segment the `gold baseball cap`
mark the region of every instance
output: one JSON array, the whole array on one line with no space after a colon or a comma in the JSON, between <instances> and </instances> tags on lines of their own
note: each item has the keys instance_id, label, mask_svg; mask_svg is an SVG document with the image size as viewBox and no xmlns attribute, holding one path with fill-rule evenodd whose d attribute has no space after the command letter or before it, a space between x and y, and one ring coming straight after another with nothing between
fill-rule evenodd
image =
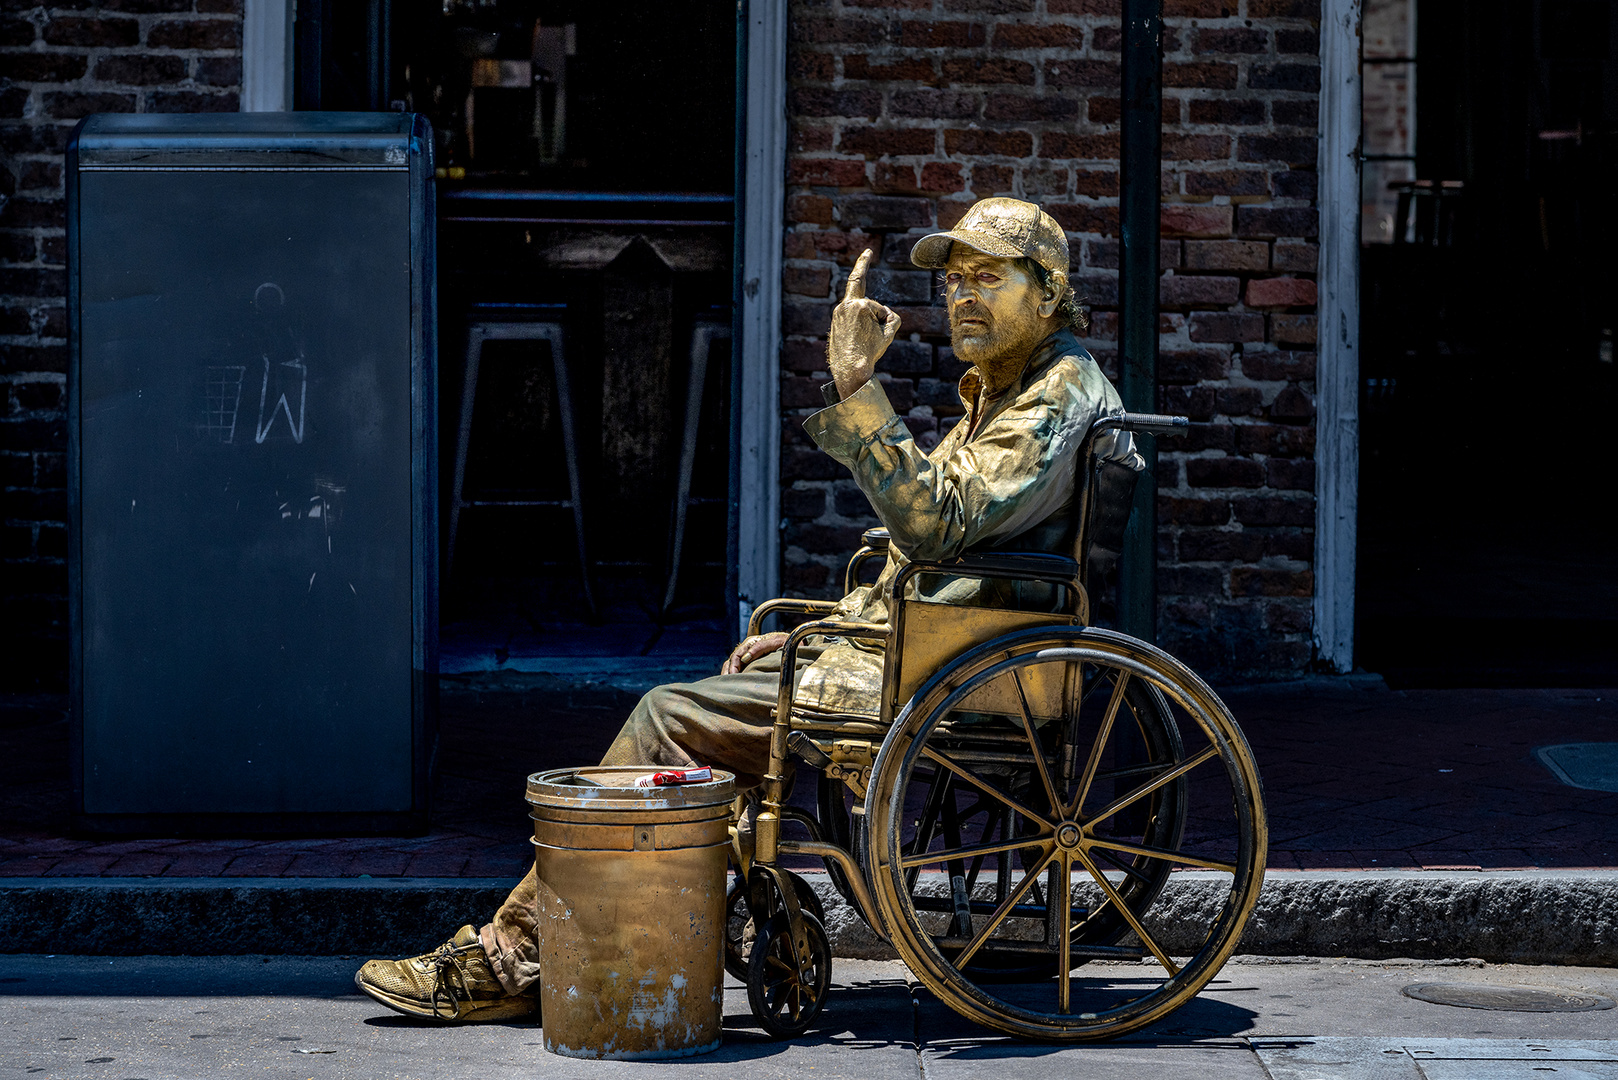
<instances>
[{"instance_id":1,"label":"gold baseball cap","mask_svg":"<svg viewBox=\"0 0 1618 1080\"><path fill-rule=\"evenodd\" d=\"M1069 252L1065 233L1056 221L1033 203L1002 197L981 200L973 205L953 230L926 235L913 246L911 261L921 268L940 269L946 264L952 243L960 243L986 254L1002 258L1028 257L1048 270L1067 272L1069 268Z\"/></svg>"}]
</instances>

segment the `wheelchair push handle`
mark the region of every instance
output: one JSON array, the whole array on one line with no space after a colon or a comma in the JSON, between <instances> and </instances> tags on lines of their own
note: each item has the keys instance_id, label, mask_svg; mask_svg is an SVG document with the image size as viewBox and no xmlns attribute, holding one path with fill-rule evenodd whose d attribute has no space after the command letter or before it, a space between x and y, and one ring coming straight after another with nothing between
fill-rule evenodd
<instances>
[{"instance_id":1,"label":"wheelchair push handle","mask_svg":"<svg viewBox=\"0 0 1618 1080\"><path fill-rule=\"evenodd\" d=\"M1157 436L1182 436L1188 432L1190 422L1188 417L1171 415L1143 413L1126 413L1115 417L1110 417L1098 422L1097 427L1109 420L1117 420L1116 424L1107 425L1132 432L1150 434Z\"/></svg>"}]
</instances>

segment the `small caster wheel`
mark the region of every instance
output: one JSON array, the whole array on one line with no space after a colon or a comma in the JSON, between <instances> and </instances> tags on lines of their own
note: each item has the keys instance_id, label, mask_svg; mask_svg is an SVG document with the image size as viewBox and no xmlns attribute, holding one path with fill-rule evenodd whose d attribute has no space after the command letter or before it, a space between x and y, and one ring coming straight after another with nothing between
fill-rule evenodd
<instances>
[{"instance_id":1,"label":"small caster wheel","mask_svg":"<svg viewBox=\"0 0 1618 1080\"><path fill-rule=\"evenodd\" d=\"M805 909L801 914L810 956L806 970L800 975L791 939L789 918L785 912L777 913L765 923L751 951L747 981L748 998L752 1012L767 1033L776 1038L801 1036L811 1026L824 1004L831 985L831 958L829 944L822 921Z\"/></svg>"},{"instance_id":2,"label":"small caster wheel","mask_svg":"<svg viewBox=\"0 0 1618 1080\"><path fill-rule=\"evenodd\" d=\"M736 881L726 897L725 970L739 981L746 983L748 976L749 957L757 932L757 925L751 914L748 901L748 891L744 882ZM789 873L797 894L798 901L801 909L814 915L824 926L825 916L823 904L808 882L799 875Z\"/></svg>"}]
</instances>

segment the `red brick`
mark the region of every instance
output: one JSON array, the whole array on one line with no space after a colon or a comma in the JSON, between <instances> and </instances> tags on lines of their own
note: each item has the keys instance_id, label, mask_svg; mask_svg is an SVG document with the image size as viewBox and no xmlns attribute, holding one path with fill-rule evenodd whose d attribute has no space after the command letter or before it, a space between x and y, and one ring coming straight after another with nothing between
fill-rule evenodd
<instances>
[{"instance_id":1,"label":"red brick","mask_svg":"<svg viewBox=\"0 0 1618 1080\"><path fill-rule=\"evenodd\" d=\"M1040 156L1044 158L1078 160L1116 161L1119 155L1120 143L1118 133L1107 133L1095 135L1082 135L1065 132L1045 132L1040 137Z\"/></svg>"},{"instance_id":2,"label":"red brick","mask_svg":"<svg viewBox=\"0 0 1618 1080\"><path fill-rule=\"evenodd\" d=\"M783 270L783 289L788 292L820 298L825 298L828 294L831 270L826 267L788 267Z\"/></svg>"},{"instance_id":3,"label":"red brick","mask_svg":"<svg viewBox=\"0 0 1618 1080\"><path fill-rule=\"evenodd\" d=\"M1305 597L1313 594L1313 579L1311 571L1256 567L1236 567L1230 573L1230 590L1232 596L1282 596Z\"/></svg>"},{"instance_id":4,"label":"red brick","mask_svg":"<svg viewBox=\"0 0 1618 1080\"><path fill-rule=\"evenodd\" d=\"M1276 344L1289 345L1314 345L1317 339L1316 315L1276 315L1271 317L1271 329L1270 340Z\"/></svg>"},{"instance_id":5,"label":"red brick","mask_svg":"<svg viewBox=\"0 0 1618 1080\"><path fill-rule=\"evenodd\" d=\"M1298 456L1312 454L1315 446L1315 433L1313 425L1243 424L1235 427L1237 449L1244 453L1256 453L1281 456Z\"/></svg>"},{"instance_id":6,"label":"red brick","mask_svg":"<svg viewBox=\"0 0 1618 1080\"><path fill-rule=\"evenodd\" d=\"M1169 19L1184 18L1214 19L1232 17L1238 14L1237 0L1164 0L1163 11L1164 17Z\"/></svg>"},{"instance_id":7,"label":"red brick","mask_svg":"<svg viewBox=\"0 0 1618 1080\"><path fill-rule=\"evenodd\" d=\"M241 23L233 19L190 19L159 22L147 31L147 45L153 48L164 48L206 50L240 49Z\"/></svg>"},{"instance_id":8,"label":"red brick","mask_svg":"<svg viewBox=\"0 0 1618 1080\"><path fill-rule=\"evenodd\" d=\"M1102 197L1117 196L1119 192L1119 173L1112 170L1096 170L1078 169L1075 174L1075 191L1080 196Z\"/></svg>"},{"instance_id":9,"label":"red brick","mask_svg":"<svg viewBox=\"0 0 1618 1080\"><path fill-rule=\"evenodd\" d=\"M1090 14L1108 16L1119 16L1122 10L1122 0L1047 0L1047 11L1053 14Z\"/></svg>"},{"instance_id":10,"label":"red brick","mask_svg":"<svg viewBox=\"0 0 1618 1080\"><path fill-rule=\"evenodd\" d=\"M1193 487L1244 488L1257 488L1263 485L1264 471L1262 465L1250 459L1235 457L1195 458L1185 462L1188 485Z\"/></svg>"},{"instance_id":11,"label":"red brick","mask_svg":"<svg viewBox=\"0 0 1618 1080\"><path fill-rule=\"evenodd\" d=\"M1225 237L1230 235L1232 228L1232 207L1203 204L1177 204L1171 203L1162 205L1160 213L1160 227L1163 234L1169 236L1212 237Z\"/></svg>"},{"instance_id":12,"label":"red brick","mask_svg":"<svg viewBox=\"0 0 1618 1080\"><path fill-rule=\"evenodd\" d=\"M797 158L788 161L787 176L788 184L847 187L863 185L865 181L865 163L860 161L829 159L807 159Z\"/></svg>"},{"instance_id":13,"label":"red brick","mask_svg":"<svg viewBox=\"0 0 1618 1080\"><path fill-rule=\"evenodd\" d=\"M1165 62L1163 72L1163 84L1167 87L1184 87L1214 89L1233 89L1237 86L1238 68L1235 64L1216 62L1195 62L1173 63Z\"/></svg>"},{"instance_id":14,"label":"red brick","mask_svg":"<svg viewBox=\"0 0 1618 1080\"><path fill-rule=\"evenodd\" d=\"M1280 18L1318 19L1320 15L1320 0L1248 0L1247 15L1251 19Z\"/></svg>"},{"instance_id":15,"label":"red brick","mask_svg":"<svg viewBox=\"0 0 1618 1080\"><path fill-rule=\"evenodd\" d=\"M965 119L978 116L983 106L983 96L975 92L927 89L914 91L898 91L893 94L889 104L890 114L897 117L913 117L943 119Z\"/></svg>"},{"instance_id":16,"label":"red brick","mask_svg":"<svg viewBox=\"0 0 1618 1080\"><path fill-rule=\"evenodd\" d=\"M1297 386L1290 385L1282 389L1270 406L1270 413L1273 417L1287 419L1308 419L1314 416L1314 403L1311 397Z\"/></svg>"},{"instance_id":17,"label":"red brick","mask_svg":"<svg viewBox=\"0 0 1618 1080\"><path fill-rule=\"evenodd\" d=\"M996 57L983 58L946 58L942 65L942 75L949 82L975 84L1011 84L1033 85L1035 81L1035 68L1025 61Z\"/></svg>"},{"instance_id":18,"label":"red brick","mask_svg":"<svg viewBox=\"0 0 1618 1080\"><path fill-rule=\"evenodd\" d=\"M235 87L240 85L242 80L242 65L239 57L204 57L197 60L195 81L204 85L227 87Z\"/></svg>"},{"instance_id":19,"label":"red brick","mask_svg":"<svg viewBox=\"0 0 1618 1080\"><path fill-rule=\"evenodd\" d=\"M932 82L936 74L934 60L919 57L905 58L883 58L883 62L874 63L870 57L859 54L847 54L842 59L843 75L846 80L868 80L894 82L907 81Z\"/></svg>"},{"instance_id":20,"label":"red brick","mask_svg":"<svg viewBox=\"0 0 1618 1080\"><path fill-rule=\"evenodd\" d=\"M1234 304L1239 296L1239 281L1236 277L1191 275L1168 275L1160 280L1160 303L1163 307L1220 306Z\"/></svg>"},{"instance_id":21,"label":"red brick","mask_svg":"<svg viewBox=\"0 0 1618 1080\"><path fill-rule=\"evenodd\" d=\"M1048 61L1045 67L1045 78L1047 87L1070 88L1103 88L1116 91L1120 85L1121 69L1117 62L1079 59L1065 59L1057 61Z\"/></svg>"},{"instance_id":22,"label":"red brick","mask_svg":"<svg viewBox=\"0 0 1618 1080\"><path fill-rule=\"evenodd\" d=\"M1226 387L1217 390L1215 397L1217 412L1231 418L1256 414L1260 410L1262 403L1262 395L1258 387L1244 386Z\"/></svg>"},{"instance_id":23,"label":"red brick","mask_svg":"<svg viewBox=\"0 0 1618 1080\"><path fill-rule=\"evenodd\" d=\"M185 60L179 56L115 54L103 57L97 63L94 70L94 78L100 81L136 85L148 85L179 82L185 79L187 73Z\"/></svg>"},{"instance_id":24,"label":"red brick","mask_svg":"<svg viewBox=\"0 0 1618 1080\"><path fill-rule=\"evenodd\" d=\"M1300 460L1276 458L1266 462L1266 485L1273 489L1284 490L1314 491L1316 467L1312 460Z\"/></svg>"},{"instance_id":25,"label":"red brick","mask_svg":"<svg viewBox=\"0 0 1618 1080\"><path fill-rule=\"evenodd\" d=\"M1294 167L1312 166L1316 163L1318 143L1314 136L1282 136L1243 134L1237 141L1237 159L1246 162L1282 162Z\"/></svg>"},{"instance_id":26,"label":"red brick","mask_svg":"<svg viewBox=\"0 0 1618 1080\"><path fill-rule=\"evenodd\" d=\"M5 77L16 82L66 82L82 77L87 69L87 60L83 54L22 52L4 55Z\"/></svg>"},{"instance_id":27,"label":"red brick","mask_svg":"<svg viewBox=\"0 0 1618 1080\"><path fill-rule=\"evenodd\" d=\"M1101 96L1089 97L1087 104L1086 118L1093 124L1105 125L1118 122L1121 116L1121 99L1115 97Z\"/></svg>"},{"instance_id":28,"label":"red brick","mask_svg":"<svg viewBox=\"0 0 1618 1080\"><path fill-rule=\"evenodd\" d=\"M973 166L971 179L972 191L981 197L1012 192L1016 171L1008 167L978 164Z\"/></svg>"},{"instance_id":29,"label":"red brick","mask_svg":"<svg viewBox=\"0 0 1618 1080\"><path fill-rule=\"evenodd\" d=\"M1271 109L1273 119L1277 126L1303 127L1312 130L1318 128L1318 117L1319 111L1318 98L1312 97L1305 100L1277 100L1273 102Z\"/></svg>"},{"instance_id":30,"label":"red brick","mask_svg":"<svg viewBox=\"0 0 1618 1080\"><path fill-rule=\"evenodd\" d=\"M0 16L0 47L25 47L30 45L37 39L37 30L31 20L10 15Z\"/></svg>"},{"instance_id":31,"label":"red brick","mask_svg":"<svg viewBox=\"0 0 1618 1080\"><path fill-rule=\"evenodd\" d=\"M1243 373L1249 378L1256 381L1309 381L1315 377L1316 354L1310 351L1262 350L1244 351L1242 362ZM1272 322L1282 319L1308 320L1312 323L1315 316L1272 316Z\"/></svg>"},{"instance_id":32,"label":"red brick","mask_svg":"<svg viewBox=\"0 0 1618 1080\"><path fill-rule=\"evenodd\" d=\"M1254 279L1248 282L1246 293L1246 302L1249 307L1312 306L1318 301L1316 283L1312 280L1288 277Z\"/></svg>"},{"instance_id":33,"label":"red brick","mask_svg":"<svg viewBox=\"0 0 1618 1080\"><path fill-rule=\"evenodd\" d=\"M962 129L952 129L944 131L944 146L946 155L997 155L1015 157L1029 157L1032 152L1032 137L1029 133L1020 131L997 131Z\"/></svg>"},{"instance_id":34,"label":"red brick","mask_svg":"<svg viewBox=\"0 0 1618 1080\"><path fill-rule=\"evenodd\" d=\"M1276 242L1273 246L1272 265L1274 269L1286 271L1312 273L1316 271L1318 262L1318 246L1311 243L1289 242Z\"/></svg>"},{"instance_id":35,"label":"red brick","mask_svg":"<svg viewBox=\"0 0 1618 1080\"><path fill-rule=\"evenodd\" d=\"M96 112L108 112L131 113L136 111L136 100L134 94L118 93L59 92L44 94L44 111L49 116L62 119L78 119Z\"/></svg>"},{"instance_id":36,"label":"red brick","mask_svg":"<svg viewBox=\"0 0 1618 1080\"><path fill-rule=\"evenodd\" d=\"M1199 54L1217 53L1260 54L1267 52L1269 47L1269 34L1265 30L1253 28L1205 28L1197 31L1194 38L1193 51Z\"/></svg>"},{"instance_id":37,"label":"red brick","mask_svg":"<svg viewBox=\"0 0 1618 1080\"><path fill-rule=\"evenodd\" d=\"M793 35L800 44L857 44L874 45L883 43L887 35L887 27L884 22L871 19L852 17L846 14L837 18L802 18L793 20L792 29Z\"/></svg>"},{"instance_id":38,"label":"red brick","mask_svg":"<svg viewBox=\"0 0 1618 1080\"><path fill-rule=\"evenodd\" d=\"M1236 235L1243 237L1298 237L1311 238L1318 235L1318 222L1317 211L1313 208L1242 206L1237 208L1236 221Z\"/></svg>"},{"instance_id":39,"label":"red brick","mask_svg":"<svg viewBox=\"0 0 1618 1080\"><path fill-rule=\"evenodd\" d=\"M930 227L933 223L932 203L928 199L873 195L869 196L851 196L841 203L842 223L868 229L880 229Z\"/></svg>"},{"instance_id":40,"label":"red brick","mask_svg":"<svg viewBox=\"0 0 1618 1080\"><path fill-rule=\"evenodd\" d=\"M1188 269L1201 270L1266 270L1269 263L1269 245L1261 241L1217 240L1186 240L1185 245L1185 264Z\"/></svg>"},{"instance_id":41,"label":"red brick","mask_svg":"<svg viewBox=\"0 0 1618 1080\"><path fill-rule=\"evenodd\" d=\"M800 88L789 92L789 111L796 115L816 117L848 116L874 119L881 115L882 98L879 92L870 90L844 91L815 88Z\"/></svg>"},{"instance_id":42,"label":"red brick","mask_svg":"<svg viewBox=\"0 0 1618 1080\"><path fill-rule=\"evenodd\" d=\"M1254 529L1232 530L1197 530L1184 531L1179 540L1179 557L1188 562L1256 562L1265 555L1265 534Z\"/></svg>"},{"instance_id":43,"label":"red brick","mask_svg":"<svg viewBox=\"0 0 1618 1080\"><path fill-rule=\"evenodd\" d=\"M1229 136L1210 134L1184 134L1165 132L1162 139L1162 159L1174 161L1207 161L1228 159L1231 152L1231 140Z\"/></svg>"},{"instance_id":44,"label":"red brick","mask_svg":"<svg viewBox=\"0 0 1618 1080\"><path fill-rule=\"evenodd\" d=\"M807 195L797 195L788 199L787 214L789 222L831 226L833 219L833 203L831 199L823 196Z\"/></svg>"},{"instance_id":45,"label":"red brick","mask_svg":"<svg viewBox=\"0 0 1618 1080\"><path fill-rule=\"evenodd\" d=\"M781 352L781 362L784 369L800 373L814 372L826 369L825 349L822 343L797 340L784 342Z\"/></svg>"},{"instance_id":46,"label":"red brick","mask_svg":"<svg viewBox=\"0 0 1618 1080\"><path fill-rule=\"evenodd\" d=\"M1078 116L1079 102L1063 97L1004 93L988 95L984 110L985 119L993 121L1012 121L1020 123L1070 121Z\"/></svg>"},{"instance_id":47,"label":"red brick","mask_svg":"<svg viewBox=\"0 0 1618 1080\"><path fill-rule=\"evenodd\" d=\"M965 187L961 166L942 162L929 162L922 167L920 186L923 190L933 192L961 192Z\"/></svg>"},{"instance_id":48,"label":"red brick","mask_svg":"<svg viewBox=\"0 0 1618 1080\"><path fill-rule=\"evenodd\" d=\"M1159 353L1159 380L1164 383L1193 383L1208 380L1219 380L1228 378L1230 369L1230 355L1228 350L1215 348L1165 349Z\"/></svg>"},{"instance_id":49,"label":"red brick","mask_svg":"<svg viewBox=\"0 0 1618 1080\"><path fill-rule=\"evenodd\" d=\"M44 27L44 39L49 45L84 47L125 47L137 44L139 40L139 22L133 18L86 17L60 17L49 20Z\"/></svg>"},{"instance_id":50,"label":"red brick","mask_svg":"<svg viewBox=\"0 0 1618 1080\"><path fill-rule=\"evenodd\" d=\"M1079 49L1083 42L1083 32L1080 27L1067 24L1054 23L1040 24L1003 23L994 28L993 47L999 50L1042 48L1060 48Z\"/></svg>"},{"instance_id":51,"label":"red brick","mask_svg":"<svg viewBox=\"0 0 1618 1080\"><path fill-rule=\"evenodd\" d=\"M1250 126L1261 125L1265 122L1266 110L1265 103L1262 99L1218 97L1214 98L1194 98L1189 101L1188 112L1190 122L1196 124L1220 124L1236 126Z\"/></svg>"},{"instance_id":52,"label":"red brick","mask_svg":"<svg viewBox=\"0 0 1618 1080\"><path fill-rule=\"evenodd\" d=\"M810 126L798 124L792 128L790 151L796 153L807 153L831 151L834 133L831 128Z\"/></svg>"},{"instance_id":53,"label":"red brick","mask_svg":"<svg viewBox=\"0 0 1618 1080\"><path fill-rule=\"evenodd\" d=\"M987 36L985 28L981 23L958 21L920 22L905 21L901 23L899 29L899 45L908 48L954 48L984 45Z\"/></svg>"},{"instance_id":54,"label":"red brick","mask_svg":"<svg viewBox=\"0 0 1618 1080\"><path fill-rule=\"evenodd\" d=\"M977 12L998 15L1031 12L1035 7L1035 0L944 0L943 7L949 11Z\"/></svg>"},{"instance_id":55,"label":"red brick","mask_svg":"<svg viewBox=\"0 0 1618 1080\"><path fill-rule=\"evenodd\" d=\"M1197 342L1262 342L1264 338L1264 316L1256 313L1226 313L1198 312L1191 316L1188 323L1190 340Z\"/></svg>"},{"instance_id":56,"label":"red brick","mask_svg":"<svg viewBox=\"0 0 1618 1080\"><path fill-rule=\"evenodd\" d=\"M845 153L862 154L868 157L877 157L887 155L929 155L935 152L936 140L934 131L929 128L883 128L860 127L842 129L837 140L838 149Z\"/></svg>"},{"instance_id":57,"label":"red brick","mask_svg":"<svg viewBox=\"0 0 1618 1080\"><path fill-rule=\"evenodd\" d=\"M1248 70L1247 84L1250 88L1307 92L1317 92L1320 85L1320 69L1318 64L1281 63L1272 65L1255 65Z\"/></svg>"},{"instance_id":58,"label":"red brick","mask_svg":"<svg viewBox=\"0 0 1618 1080\"><path fill-rule=\"evenodd\" d=\"M1043 204L1043 208L1068 232L1097 234L1101 236L1117 236L1119 224L1119 214L1117 205L1075 204ZM1090 265L1105 269L1105 264L1097 262ZM1116 268L1118 264L1115 257L1111 263L1111 268ZM1073 260L1073 265L1078 265L1081 260Z\"/></svg>"},{"instance_id":59,"label":"red brick","mask_svg":"<svg viewBox=\"0 0 1618 1080\"><path fill-rule=\"evenodd\" d=\"M1306 54L1318 57L1320 44L1320 36L1318 30L1311 28L1307 29L1277 29L1276 34L1277 53L1285 54Z\"/></svg>"},{"instance_id":60,"label":"red brick","mask_svg":"<svg viewBox=\"0 0 1618 1080\"><path fill-rule=\"evenodd\" d=\"M880 160L874 165L871 184L872 191L883 194L914 194L918 193L916 166L909 164L901 164L885 160Z\"/></svg>"},{"instance_id":61,"label":"red brick","mask_svg":"<svg viewBox=\"0 0 1618 1080\"><path fill-rule=\"evenodd\" d=\"M1248 526L1270 525L1277 526L1313 526L1314 520L1313 499L1307 498L1289 497L1278 493L1239 496L1232 499L1232 509L1237 520Z\"/></svg>"},{"instance_id":62,"label":"red brick","mask_svg":"<svg viewBox=\"0 0 1618 1080\"><path fill-rule=\"evenodd\" d=\"M1219 170L1215 171L1189 171L1184 174L1184 189L1186 194L1193 195L1268 196L1269 192L1269 178L1267 172L1256 170Z\"/></svg>"},{"instance_id":63,"label":"red brick","mask_svg":"<svg viewBox=\"0 0 1618 1080\"><path fill-rule=\"evenodd\" d=\"M787 64L787 77L790 82L828 83L835 78L835 57L829 53L799 49L789 49Z\"/></svg>"}]
</instances>

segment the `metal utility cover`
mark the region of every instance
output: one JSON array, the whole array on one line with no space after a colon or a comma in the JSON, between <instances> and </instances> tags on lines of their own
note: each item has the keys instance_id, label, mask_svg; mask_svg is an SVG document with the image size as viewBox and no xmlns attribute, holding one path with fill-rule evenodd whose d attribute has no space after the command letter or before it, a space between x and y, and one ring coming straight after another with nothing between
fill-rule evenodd
<instances>
[{"instance_id":1,"label":"metal utility cover","mask_svg":"<svg viewBox=\"0 0 1618 1080\"><path fill-rule=\"evenodd\" d=\"M1563 783L1576 788L1618 793L1618 742L1589 742L1550 745L1536 748L1535 756Z\"/></svg>"},{"instance_id":2,"label":"metal utility cover","mask_svg":"<svg viewBox=\"0 0 1618 1080\"><path fill-rule=\"evenodd\" d=\"M1401 990L1405 996L1432 1003L1466 1008L1521 1012L1574 1012L1593 1011L1614 1008L1614 1001L1603 996L1553 988L1487 985L1435 982L1408 985Z\"/></svg>"}]
</instances>

